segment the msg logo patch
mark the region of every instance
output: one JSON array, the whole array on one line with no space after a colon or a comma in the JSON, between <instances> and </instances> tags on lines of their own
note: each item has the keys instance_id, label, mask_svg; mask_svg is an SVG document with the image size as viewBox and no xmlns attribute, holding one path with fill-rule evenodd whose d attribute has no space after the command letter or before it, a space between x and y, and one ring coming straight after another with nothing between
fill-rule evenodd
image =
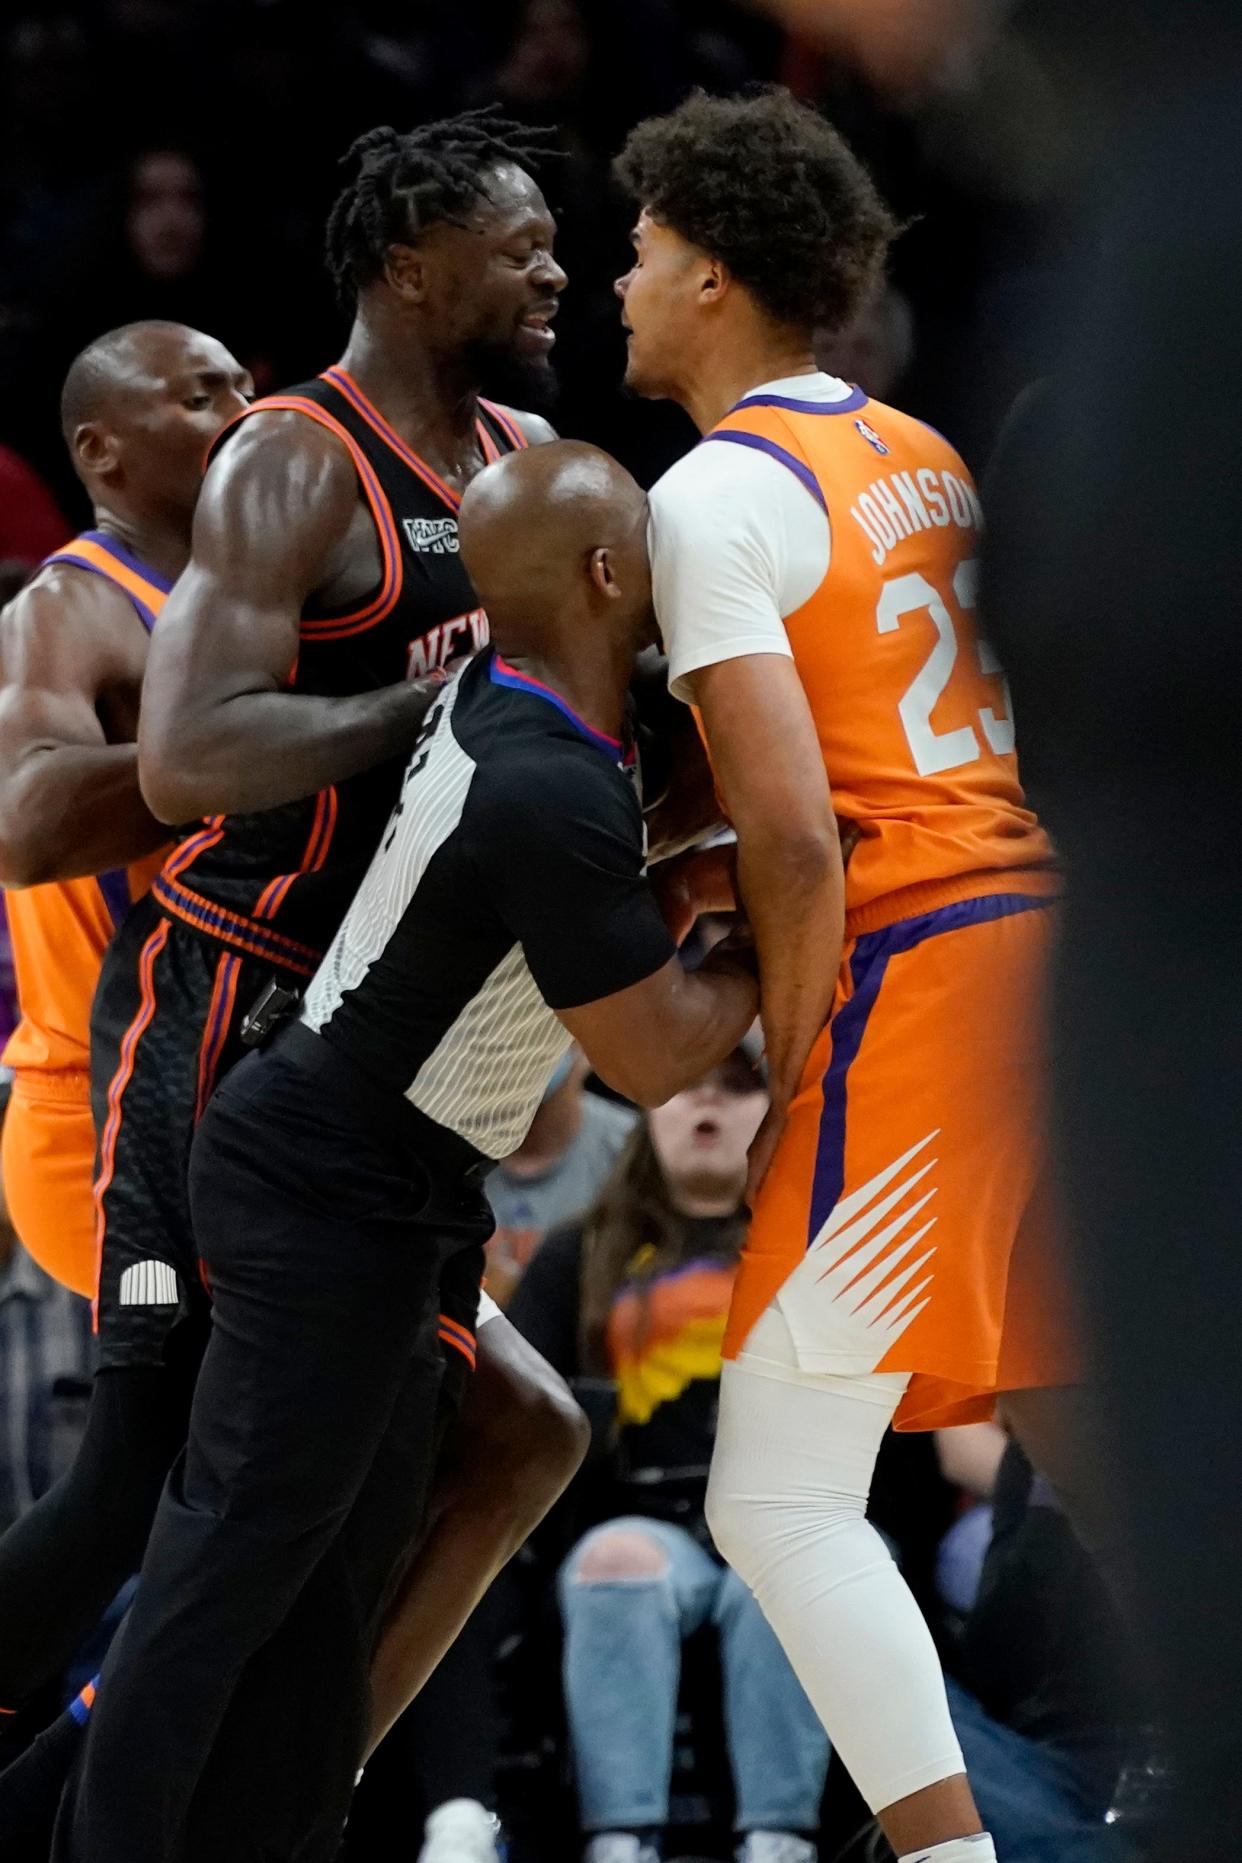
<instances>
[{"instance_id":1,"label":"msg logo patch","mask_svg":"<svg viewBox=\"0 0 1242 1863\"><path fill-rule=\"evenodd\" d=\"M441 554L457 554L459 549L457 521L451 517L430 519L410 518L403 519L403 527L412 549L418 553Z\"/></svg>"}]
</instances>

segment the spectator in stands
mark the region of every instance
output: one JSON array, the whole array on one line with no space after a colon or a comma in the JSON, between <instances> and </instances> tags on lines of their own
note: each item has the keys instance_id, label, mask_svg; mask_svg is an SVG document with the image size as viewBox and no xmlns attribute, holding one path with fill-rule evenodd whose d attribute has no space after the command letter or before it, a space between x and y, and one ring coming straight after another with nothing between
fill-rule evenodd
<instances>
[{"instance_id":1,"label":"spectator in stands","mask_svg":"<svg viewBox=\"0 0 1242 1863\"><path fill-rule=\"evenodd\" d=\"M589 1863L646 1863L667 1821L682 1642L708 1623L718 1630L724 1680L723 1703L742 1856L749 1863L810 1863L828 1757L823 1730L752 1596L714 1551L704 1522L706 1480L715 1428L723 1330L745 1227L741 1199L748 1146L766 1106L765 1086L742 1050L705 1079L650 1115L636 1128L598 1202L580 1223L549 1235L517 1291L510 1317L588 1401L596 1433L594 1520L562 1568L559 1594L565 1630L564 1678L569 1727Z\"/></svg>"},{"instance_id":2,"label":"spectator in stands","mask_svg":"<svg viewBox=\"0 0 1242 1863\"><path fill-rule=\"evenodd\" d=\"M547 1232L577 1218L594 1202L637 1118L631 1108L584 1090L588 1067L580 1051L574 1048L557 1068L523 1145L490 1174L485 1188L498 1226L488 1249L488 1290L503 1307Z\"/></svg>"},{"instance_id":3,"label":"spectator in stands","mask_svg":"<svg viewBox=\"0 0 1242 1863\"><path fill-rule=\"evenodd\" d=\"M949 1680L951 1710L979 1807L1005 1863L1120 1863L1133 1855L1122 1832L1104 1823L1122 1760L1134 1736L1134 1705L1121 1624L1112 1600L1047 1482L1034 1472L1016 1442L1009 1442L1001 1461L993 1496L994 1526L975 1605L967 1621L957 1664L959 1680Z\"/></svg>"}]
</instances>

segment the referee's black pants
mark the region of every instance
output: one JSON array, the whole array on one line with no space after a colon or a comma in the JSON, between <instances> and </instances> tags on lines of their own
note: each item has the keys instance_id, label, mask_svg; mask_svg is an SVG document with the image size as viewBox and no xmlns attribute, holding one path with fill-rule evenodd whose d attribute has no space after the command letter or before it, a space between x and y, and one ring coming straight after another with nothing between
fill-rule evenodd
<instances>
[{"instance_id":1,"label":"referee's black pants","mask_svg":"<svg viewBox=\"0 0 1242 1863\"><path fill-rule=\"evenodd\" d=\"M439 1344L441 1309L458 1322L477 1291L482 1243L491 1227L482 1193L429 1147L412 1108L371 1091L301 1030L238 1067L212 1099L195 1144L190 1176L195 1231L214 1295L212 1331L193 1401L188 1448L171 1473L149 1542L137 1597L105 1666L84 1747L60 1810L52 1856L60 1863L188 1863L188 1859L326 1859L335 1853L365 1738L370 1655L389 1588L419 1530L457 1363Z\"/></svg>"}]
</instances>

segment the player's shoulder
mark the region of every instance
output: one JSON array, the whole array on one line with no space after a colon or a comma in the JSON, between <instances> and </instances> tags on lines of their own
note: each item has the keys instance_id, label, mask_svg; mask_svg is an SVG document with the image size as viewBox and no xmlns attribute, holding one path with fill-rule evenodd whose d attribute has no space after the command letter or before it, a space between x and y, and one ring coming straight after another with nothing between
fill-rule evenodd
<instances>
[{"instance_id":1,"label":"player's shoulder","mask_svg":"<svg viewBox=\"0 0 1242 1863\"><path fill-rule=\"evenodd\" d=\"M195 527L196 545L208 525L225 537L272 539L273 534L343 532L352 518L358 498L358 473L348 445L335 430L299 410L258 403L221 436L208 462Z\"/></svg>"},{"instance_id":2,"label":"player's shoulder","mask_svg":"<svg viewBox=\"0 0 1242 1863\"><path fill-rule=\"evenodd\" d=\"M40 565L0 613L0 639L9 644L33 640L54 628L60 636L68 629L84 627L94 632L123 626L127 632L138 622L131 599L116 583L81 564L54 557Z\"/></svg>"},{"instance_id":3,"label":"player's shoulder","mask_svg":"<svg viewBox=\"0 0 1242 1863\"><path fill-rule=\"evenodd\" d=\"M100 681L140 678L147 650L147 632L127 594L107 578L71 563L53 562L43 565L0 613L0 689L38 688L93 691Z\"/></svg>"},{"instance_id":4,"label":"player's shoulder","mask_svg":"<svg viewBox=\"0 0 1242 1863\"><path fill-rule=\"evenodd\" d=\"M329 416L321 421L308 407L290 407L279 399L256 402L217 437L209 457L208 478L223 472L280 470L282 463L300 457L337 467L344 476L353 479L354 469L348 445Z\"/></svg>"},{"instance_id":5,"label":"player's shoulder","mask_svg":"<svg viewBox=\"0 0 1242 1863\"><path fill-rule=\"evenodd\" d=\"M488 404L499 415L518 429L530 446L545 444L558 439L560 435L548 419L534 412L515 408L504 404L493 402Z\"/></svg>"}]
</instances>

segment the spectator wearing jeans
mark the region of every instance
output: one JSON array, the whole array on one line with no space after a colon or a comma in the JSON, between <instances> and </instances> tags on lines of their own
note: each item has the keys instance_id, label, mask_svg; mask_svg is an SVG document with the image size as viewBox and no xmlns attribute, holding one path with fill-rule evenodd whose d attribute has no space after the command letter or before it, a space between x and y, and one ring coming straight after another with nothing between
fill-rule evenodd
<instances>
[{"instance_id":1,"label":"spectator wearing jeans","mask_svg":"<svg viewBox=\"0 0 1242 1863\"><path fill-rule=\"evenodd\" d=\"M564 1684L588 1863L643 1863L656 1856L668 1812L682 1643L704 1625L719 1635L725 1722L743 1863L810 1863L828 1757L826 1738L777 1641L745 1586L715 1553L703 1519L706 1481L714 1436L723 1331L745 1225L740 1201L749 1143L767 1105L762 1081L740 1049L722 1066L648 1116L632 1135L602 1195L581 1223L550 1235L530 1266L509 1310L514 1323L577 1388L596 1426L598 1521L577 1543L560 1572L559 1595L565 1631Z\"/></svg>"}]
</instances>

